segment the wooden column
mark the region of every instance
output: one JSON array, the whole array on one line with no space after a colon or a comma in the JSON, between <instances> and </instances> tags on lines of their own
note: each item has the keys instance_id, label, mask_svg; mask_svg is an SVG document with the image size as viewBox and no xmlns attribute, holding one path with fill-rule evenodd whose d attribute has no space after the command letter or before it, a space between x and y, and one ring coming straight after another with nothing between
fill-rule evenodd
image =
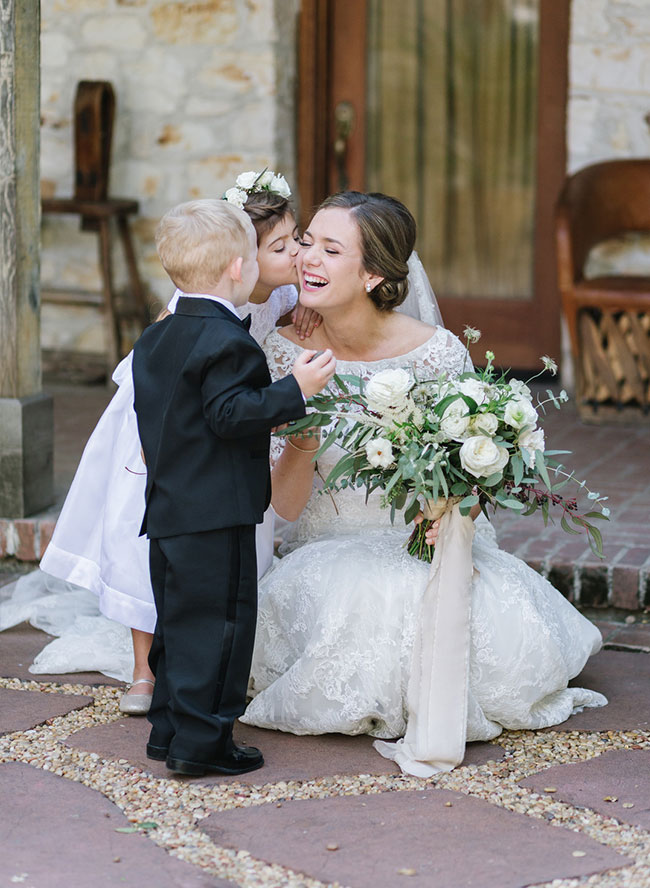
<instances>
[{"instance_id":1,"label":"wooden column","mask_svg":"<svg viewBox=\"0 0 650 888\"><path fill-rule=\"evenodd\" d=\"M41 392L39 263L40 245L39 154L40 20L38 0L0 0L0 518L24 517L47 507L53 500L52 451L53 447L52 400Z\"/></svg>"}]
</instances>

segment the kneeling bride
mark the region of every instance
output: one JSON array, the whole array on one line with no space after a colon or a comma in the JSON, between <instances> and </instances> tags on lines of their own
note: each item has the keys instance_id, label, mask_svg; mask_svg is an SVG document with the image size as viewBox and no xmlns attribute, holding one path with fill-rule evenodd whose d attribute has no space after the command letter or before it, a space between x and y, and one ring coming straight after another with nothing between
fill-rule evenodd
<instances>
[{"instance_id":1,"label":"kneeling bride","mask_svg":"<svg viewBox=\"0 0 650 888\"><path fill-rule=\"evenodd\" d=\"M256 643L251 678L253 698L241 720L248 724L300 734L326 733L367 734L385 740L404 737L409 721L408 693L414 647L430 567L408 555L404 545L410 530L390 521L389 509L381 508L378 490L366 500L365 490L350 487L331 493L321 493L322 481L343 453L337 445L330 446L316 466L311 459L318 443L309 438L292 437L274 443L273 504L277 513L293 522L286 554L260 581ZM481 515L474 522L466 700L462 701L463 741L491 740L505 729L537 729L560 723L582 708L606 705L606 699L597 692L567 686L603 643L599 631L549 583L519 559L499 549L490 523ZM408 260L415 242L415 222L403 204L384 196L347 192L327 199L311 221L298 261L302 302L324 318L309 344L316 349L332 348L338 362L338 372L366 378L382 369L409 367L422 379L443 371L453 378L467 369L465 345L440 325L432 326L396 310L407 295ZM292 328L273 331L265 341L266 356L275 379L287 373L302 345ZM423 760L398 745L379 742L376 747L410 773L424 777L458 763Z\"/></svg>"}]
</instances>

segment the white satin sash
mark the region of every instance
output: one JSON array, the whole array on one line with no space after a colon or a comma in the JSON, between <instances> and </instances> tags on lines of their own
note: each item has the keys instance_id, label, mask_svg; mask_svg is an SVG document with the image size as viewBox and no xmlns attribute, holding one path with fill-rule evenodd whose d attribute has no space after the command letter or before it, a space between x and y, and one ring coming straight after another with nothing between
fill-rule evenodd
<instances>
[{"instance_id":1,"label":"white satin sash","mask_svg":"<svg viewBox=\"0 0 650 888\"><path fill-rule=\"evenodd\" d=\"M408 721L405 737L395 742L375 741L374 746L385 757L395 761L405 773L420 777L428 777L440 771L449 771L461 763L464 757L466 739L469 668L472 561L473 519L469 516L462 516L458 505L460 498L427 503L424 508L425 519L441 521L428 581L422 600L413 652L407 697Z\"/></svg>"}]
</instances>

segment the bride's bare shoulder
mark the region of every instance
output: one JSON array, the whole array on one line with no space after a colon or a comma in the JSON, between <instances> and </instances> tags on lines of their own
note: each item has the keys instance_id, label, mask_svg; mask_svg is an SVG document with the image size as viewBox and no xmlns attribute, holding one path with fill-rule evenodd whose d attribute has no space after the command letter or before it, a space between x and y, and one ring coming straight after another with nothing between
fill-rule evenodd
<instances>
[{"instance_id":1,"label":"bride's bare shoulder","mask_svg":"<svg viewBox=\"0 0 650 888\"><path fill-rule=\"evenodd\" d=\"M428 341L440 328L432 326L420 320L399 312L393 312L393 329L403 340L410 348L414 348Z\"/></svg>"}]
</instances>

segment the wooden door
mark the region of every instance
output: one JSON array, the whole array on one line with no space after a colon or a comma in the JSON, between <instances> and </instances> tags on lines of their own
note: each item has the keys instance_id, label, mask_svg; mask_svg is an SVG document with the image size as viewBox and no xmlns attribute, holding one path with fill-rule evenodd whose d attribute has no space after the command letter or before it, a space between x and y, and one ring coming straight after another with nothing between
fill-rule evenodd
<instances>
[{"instance_id":1,"label":"wooden door","mask_svg":"<svg viewBox=\"0 0 650 888\"><path fill-rule=\"evenodd\" d=\"M419 235L417 247L436 292L447 327L460 334L466 324L482 329L483 337L472 353L479 364L487 347L496 352L498 364L520 370L539 367L539 355L560 356L560 304L555 272L553 210L565 176L565 131L569 13L569 0L432 0L303 0L301 15L298 126L298 181L303 220L325 195L344 188L385 191L403 200L417 217Z\"/></svg>"}]
</instances>

